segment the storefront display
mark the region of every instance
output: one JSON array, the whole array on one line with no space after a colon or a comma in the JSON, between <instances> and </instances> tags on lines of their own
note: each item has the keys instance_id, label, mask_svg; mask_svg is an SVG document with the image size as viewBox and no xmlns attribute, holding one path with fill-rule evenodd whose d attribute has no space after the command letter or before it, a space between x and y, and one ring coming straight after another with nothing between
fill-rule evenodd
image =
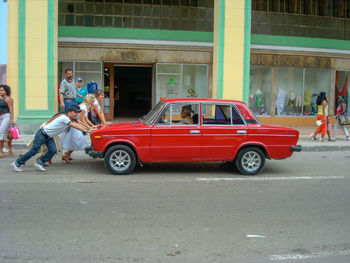
<instances>
[{"instance_id":1,"label":"storefront display","mask_svg":"<svg viewBox=\"0 0 350 263\"><path fill-rule=\"evenodd\" d=\"M345 108L349 109L349 105L350 105L349 87L349 83L350 71L336 71L335 82L335 90L336 88L335 95L335 109L338 105L338 100L339 96L342 96L343 97L347 107ZM348 114L349 112L349 110L348 109Z\"/></svg>"},{"instance_id":2,"label":"storefront display","mask_svg":"<svg viewBox=\"0 0 350 263\"><path fill-rule=\"evenodd\" d=\"M252 111L257 115L270 115L271 104L272 80L272 67L256 66L251 66L250 87L249 102L249 106Z\"/></svg>"},{"instance_id":3,"label":"storefront display","mask_svg":"<svg viewBox=\"0 0 350 263\"><path fill-rule=\"evenodd\" d=\"M296 116L313 115L317 114L316 109L316 96L322 91L326 92L328 96L330 95L331 79L331 69L287 67L278 66L274 67L258 65L251 65L250 85L249 96L249 107L256 115L265 116Z\"/></svg>"},{"instance_id":4,"label":"storefront display","mask_svg":"<svg viewBox=\"0 0 350 263\"><path fill-rule=\"evenodd\" d=\"M154 103L158 101L162 98L174 98L195 97L208 98L208 65L182 64L172 64L158 63L156 69L157 67L156 80L156 91L154 95Z\"/></svg>"}]
</instances>

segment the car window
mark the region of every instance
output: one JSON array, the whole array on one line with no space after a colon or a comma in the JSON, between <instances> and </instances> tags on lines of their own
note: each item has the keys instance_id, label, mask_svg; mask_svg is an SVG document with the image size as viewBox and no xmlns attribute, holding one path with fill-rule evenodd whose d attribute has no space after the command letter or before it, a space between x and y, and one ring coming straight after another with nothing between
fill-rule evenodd
<instances>
[{"instance_id":1,"label":"car window","mask_svg":"<svg viewBox=\"0 0 350 263\"><path fill-rule=\"evenodd\" d=\"M157 125L173 125L171 126L180 125L198 125L199 121L198 117L199 109L199 104L193 104L175 103L177 104L172 104L168 105L166 109L162 113L157 121Z\"/></svg>"},{"instance_id":2,"label":"car window","mask_svg":"<svg viewBox=\"0 0 350 263\"><path fill-rule=\"evenodd\" d=\"M202 116L203 124L206 125L231 125L231 105L210 104L203 104L202 107Z\"/></svg>"},{"instance_id":3,"label":"car window","mask_svg":"<svg viewBox=\"0 0 350 263\"><path fill-rule=\"evenodd\" d=\"M235 125L243 125L245 124L240 115L238 111L235 107L232 107L232 124Z\"/></svg>"},{"instance_id":4,"label":"car window","mask_svg":"<svg viewBox=\"0 0 350 263\"><path fill-rule=\"evenodd\" d=\"M161 110L164 104L165 104L164 101L159 101L149 112L147 115L142 118L142 119L145 124L151 124L154 120Z\"/></svg>"}]
</instances>

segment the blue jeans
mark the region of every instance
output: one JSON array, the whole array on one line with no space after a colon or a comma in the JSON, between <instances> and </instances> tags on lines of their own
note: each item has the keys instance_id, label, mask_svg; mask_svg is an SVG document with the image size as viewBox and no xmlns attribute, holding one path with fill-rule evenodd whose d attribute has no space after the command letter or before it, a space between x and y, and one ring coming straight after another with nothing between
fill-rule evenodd
<instances>
[{"instance_id":1,"label":"blue jeans","mask_svg":"<svg viewBox=\"0 0 350 263\"><path fill-rule=\"evenodd\" d=\"M53 138L49 138L47 137L39 130L35 135L32 148L22 156L20 157L16 160L16 165L19 166L24 165L26 161L30 160L29 159L37 154L41 146L41 145L46 144L48 151L44 156L37 161L37 163L42 164L43 164L50 160L56 154L57 150L56 145Z\"/></svg>"},{"instance_id":2,"label":"blue jeans","mask_svg":"<svg viewBox=\"0 0 350 263\"><path fill-rule=\"evenodd\" d=\"M66 114L68 109L68 108L73 105L77 105L76 100L74 99L64 99L65 109Z\"/></svg>"}]
</instances>

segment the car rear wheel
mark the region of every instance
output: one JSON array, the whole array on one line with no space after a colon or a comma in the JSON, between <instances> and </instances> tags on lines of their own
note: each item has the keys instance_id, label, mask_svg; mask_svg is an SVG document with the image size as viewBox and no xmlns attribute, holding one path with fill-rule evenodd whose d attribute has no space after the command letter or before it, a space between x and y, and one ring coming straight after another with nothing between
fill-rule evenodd
<instances>
[{"instance_id":1,"label":"car rear wheel","mask_svg":"<svg viewBox=\"0 0 350 263\"><path fill-rule=\"evenodd\" d=\"M125 175L130 173L134 170L136 163L136 157L134 151L127 146L123 145L116 145L107 150L107 151L104 157L104 161L105 165L109 170L112 173L118 175Z\"/></svg>"},{"instance_id":2,"label":"car rear wheel","mask_svg":"<svg viewBox=\"0 0 350 263\"><path fill-rule=\"evenodd\" d=\"M254 147L249 147L241 150L238 154L236 158L236 165L239 172L244 175L255 175L259 173L263 168L265 163L265 156L263 152L258 148Z\"/></svg>"}]
</instances>

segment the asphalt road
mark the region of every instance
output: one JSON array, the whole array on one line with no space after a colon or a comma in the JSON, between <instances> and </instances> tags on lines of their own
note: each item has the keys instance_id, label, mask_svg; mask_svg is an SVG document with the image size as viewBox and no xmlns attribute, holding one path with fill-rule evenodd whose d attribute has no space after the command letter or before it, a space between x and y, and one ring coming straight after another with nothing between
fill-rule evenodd
<instances>
[{"instance_id":1,"label":"asphalt road","mask_svg":"<svg viewBox=\"0 0 350 263\"><path fill-rule=\"evenodd\" d=\"M38 172L32 166L33 160L28 162L22 173L14 173L9 165L14 158L0 160L0 262L18 263L27 262L41 263L64 262L104 263L115 262L262 262L343 262L350 263L350 151L332 152L297 153L287 160L267 161L265 169L259 176L242 176L228 164L161 164L147 165L128 176L113 176L105 169L102 161L90 159L82 154L74 153L74 165L61 164L57 158L47 172Z\"/></svg>"}]
</instances>

